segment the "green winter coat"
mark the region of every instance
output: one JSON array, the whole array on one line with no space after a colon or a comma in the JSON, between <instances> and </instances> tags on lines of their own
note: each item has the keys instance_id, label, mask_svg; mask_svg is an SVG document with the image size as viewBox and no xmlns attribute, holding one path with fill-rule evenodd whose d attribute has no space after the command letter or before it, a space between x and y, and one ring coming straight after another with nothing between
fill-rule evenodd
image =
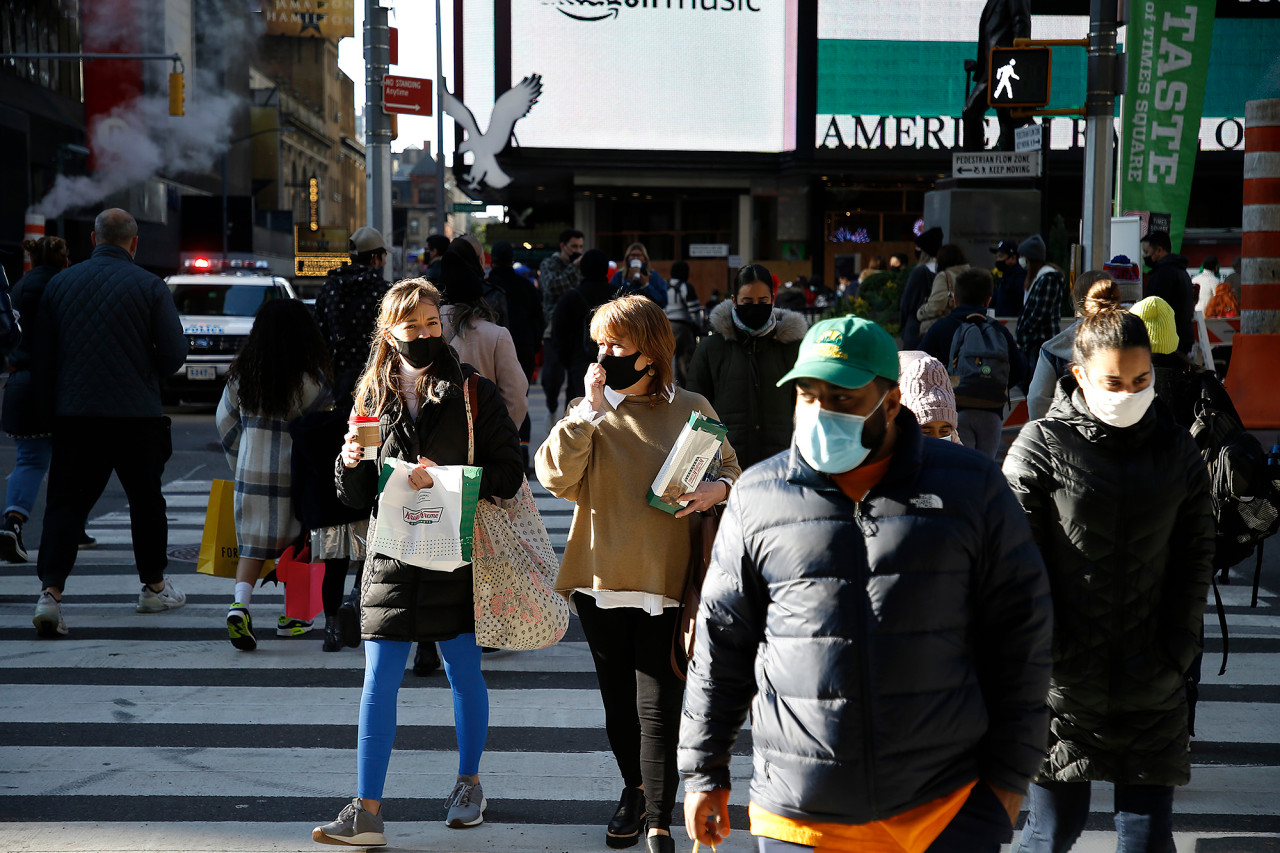
<instances>
[{"instance_id":1,"label":"green winter coat","mask_svg":"<svg viewBox=\"0 0 1280 853\"><path fill-rule=\"evenodd\" d=\"M792 382L778 389L775 384L794 366L807 325L802 314L774 307L776 323L771 333L758 337L748 336L733 324L731 303L723 302L712 311L710 317L711 334L701 340L692 358L686 383L687 388L707 398L728 428L728 440L737 453L742 470L789 448L793 431L794 389Z\"/></svg>"}]
</instances>

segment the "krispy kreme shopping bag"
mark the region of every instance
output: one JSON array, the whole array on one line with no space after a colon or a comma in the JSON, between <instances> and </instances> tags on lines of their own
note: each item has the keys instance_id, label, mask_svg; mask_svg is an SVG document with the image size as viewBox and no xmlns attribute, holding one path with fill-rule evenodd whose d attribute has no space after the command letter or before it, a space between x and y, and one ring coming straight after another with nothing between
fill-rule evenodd
<instances>
[{"instance_id":1,"label":"krispy kreme shopping bag","mask_svg":"<svg viewBox=\"0 0 1280 853\"><path fill-rule=\"evenodd\" d=\"M440 466L427 469L433 480L432 487L416 490L408 483L408 473L416 466L403 460L389 459L384 461L379 483L378 514L371 524L368 540L368 550L421 568L440 571L451 571L471 563L475 516L482 468L470 466Z\"/></svg>"}]
</instances>

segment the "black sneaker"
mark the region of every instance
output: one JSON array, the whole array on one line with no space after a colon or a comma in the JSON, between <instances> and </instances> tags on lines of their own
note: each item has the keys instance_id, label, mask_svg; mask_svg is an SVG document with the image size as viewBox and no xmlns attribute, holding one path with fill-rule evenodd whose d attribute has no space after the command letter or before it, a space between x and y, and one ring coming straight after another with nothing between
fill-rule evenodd
<instances>
[{"instance_id":1,"label":"black sneaker","mask_svg":"<svg viewBox=\"0 0 1280 853\"><path fill-rule=\"evenodd\" d=\"M98 544L97 540L86 532L82 532L78 541L78 550L86 550L95 548Z\"/></svg>"},{"instance_id":2,"label":"black sneaker","mask_svg":"<svg viewBox=\"0 0 1280 853\"><path fill-rule=\"evenodd\" d=\"M8 513L0 524L0 557L10 563L26 563L30 559L22 539L22 533L23 521L16 515Z\"/></svg>"}]
</instances>

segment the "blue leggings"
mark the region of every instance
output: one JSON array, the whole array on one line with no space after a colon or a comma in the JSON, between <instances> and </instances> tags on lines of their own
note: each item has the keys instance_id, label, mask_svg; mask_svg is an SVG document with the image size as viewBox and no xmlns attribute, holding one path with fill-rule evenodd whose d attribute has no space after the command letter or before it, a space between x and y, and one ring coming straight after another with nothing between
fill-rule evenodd
<instances>
[{"instance_id":1,"label":"blue leggings","mask_svg":"<svg viewBox=\"0 0 1280 853\"><path fill-rule=\"evenodd\" d=\"M358 797L381 801L395 734L397 696L412 644L408 642L377 640L365 640L366 663L364 687L361 700L358 731ZM486 739L489 713L487 691L481 670L481 648L475 644L475 634L464 634L439 644L445 671L452 689L456 735L460 754L458 774L467 776L476 775Z\"/></svg>"}]
</instances>

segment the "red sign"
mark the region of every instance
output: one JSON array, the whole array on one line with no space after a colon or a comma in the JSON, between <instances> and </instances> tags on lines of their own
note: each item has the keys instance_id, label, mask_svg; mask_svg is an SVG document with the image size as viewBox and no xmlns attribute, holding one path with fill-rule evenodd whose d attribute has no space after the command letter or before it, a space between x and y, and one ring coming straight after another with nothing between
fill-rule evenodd
<instances>
[{"instance_id":1,"label":"red sign","mask_svg":"<svg viewBox=\"0 0 1280 853\"><path fill-rule=\"evenodd\" d=\"M395 27L389 27L389 65L398 65L398 29Z\"/></svg>"},{"instance_id":2,"label":"red sign","mask_svg":"<svg viewBox=\"0 0 1280 853\"><path fill-rule=\"evenodd\" d=\"M384 112L426 116L432 115L432 81L428 79L387 75L383 78L383 104Z\"/></svg>"}]
</instances>

